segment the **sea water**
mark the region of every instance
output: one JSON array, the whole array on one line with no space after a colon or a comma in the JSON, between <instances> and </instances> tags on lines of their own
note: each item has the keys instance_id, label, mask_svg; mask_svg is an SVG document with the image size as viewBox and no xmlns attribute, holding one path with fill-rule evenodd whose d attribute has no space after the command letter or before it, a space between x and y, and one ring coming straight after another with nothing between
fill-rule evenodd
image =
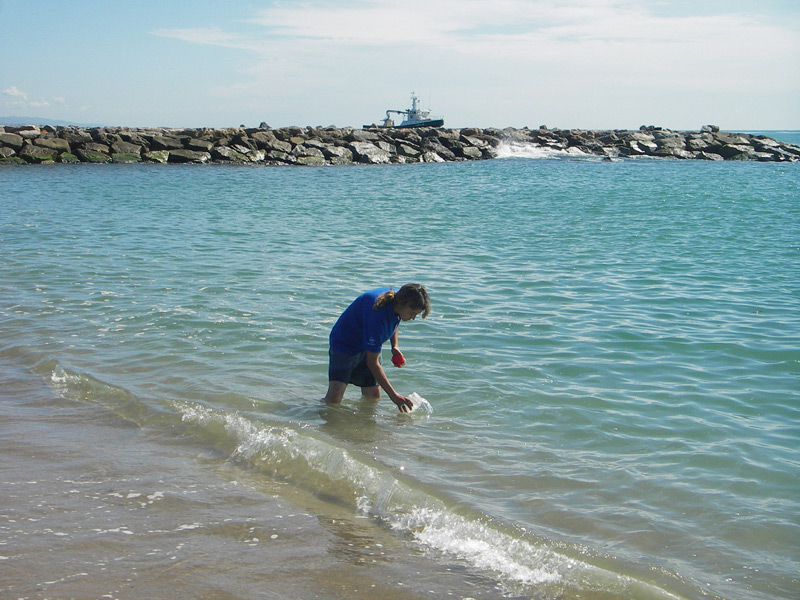
<instances>
[{"instance_id":1,"label":"sea water","mask_svg":"<svg viewBox=\"0 0 800 600\"><path fill-rule=\"evenodd\" d=\"M378 167L278 168L131 165L26 167L0 170L0 429L2 505L0 509L0 594L4 597L219 597L396 598L791 599L800 587L800 164L653 160L606 161L566 157ZM427 285L434 307L429 318L401 324L399 339L407 364L399 370L384 360L390 380L402 394L420 393L432 408L402 416L385 396L375 405L351 387L340 407L319 404L327 385L327 334L341 311L363 290L414 281Z\"/></svg>"}]
</instances>

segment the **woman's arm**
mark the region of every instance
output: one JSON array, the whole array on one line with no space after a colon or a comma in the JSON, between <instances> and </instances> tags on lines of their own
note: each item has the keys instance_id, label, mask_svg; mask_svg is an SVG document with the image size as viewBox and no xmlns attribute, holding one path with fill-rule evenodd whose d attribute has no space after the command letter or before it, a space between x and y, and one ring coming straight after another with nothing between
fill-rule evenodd
<instances>
[{"instance_id":1,"label":"woman's arm","mask_svg":"<svg viewBox=\"0 0 800 600\"><path fill-rule=\"evenodd\" d=\"M380 354L367 351L366 358L367 365L380 386L387 394L390 398L398 407L401 412L408 412L413 409L413 404L410 399L397 393L390 383L378 359ZM392 337L393 345L396 341L396 335Z\"/></svg>"},{"instance_id":2,"label":"woman's arm","mask_svg":"<svg viewBox=\"0 0 800 600\"><path fill-rule=\"evenodd\" d=\"M398 330L395 331L390 340L391 344L392 362L396 367L402 367L406 362L404 357L398 346Z\"/></svg>"}]
</instances>

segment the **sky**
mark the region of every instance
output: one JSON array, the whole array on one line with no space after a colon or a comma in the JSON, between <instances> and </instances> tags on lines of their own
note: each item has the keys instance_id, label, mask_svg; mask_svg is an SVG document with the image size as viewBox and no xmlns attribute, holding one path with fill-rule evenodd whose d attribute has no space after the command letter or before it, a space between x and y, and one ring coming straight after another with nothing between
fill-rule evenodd
<instances>
[{"instance_id":1,"label":"sky","mask_svg":"<svg viewBox=\"0 0 800 600\"><path fill-rule=\"evenodd\" d=\"M537 127L603 129L635 129L644 124L691 131L711 123L728 130L800 129L800 0L157 0L0 0L0 116L29 116L94 125L142 127L192 127L273 126L358 126L381 121L387 109L408 109L412 90L449 127Z\"/></svg>"}]
</instances>

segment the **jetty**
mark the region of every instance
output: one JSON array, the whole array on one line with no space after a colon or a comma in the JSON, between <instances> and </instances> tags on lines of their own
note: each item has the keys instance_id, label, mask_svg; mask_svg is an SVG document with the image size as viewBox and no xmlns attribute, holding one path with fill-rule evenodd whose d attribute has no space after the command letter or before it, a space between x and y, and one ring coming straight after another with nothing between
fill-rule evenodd
<instances>
[{"instance_id":1,"label":"jetty","mask_svg":"<svg viewBox=\"0 0 800 600\"><path fill-rule=\"evenodd\" d=\"M800 147L759 135L725 132L710 124L697 131L675 131L653 126L643 126L637 130L597 130L536 128L460 128L426 127L404 128L395 127L341 128L335 126L271 128L263 122L259 127L177 129L169 128L46 126L29 125L0 127L0 165L95 163L221 163L308 166L468 161L493 159L502 154L502 148L523 147L557 155L598 157L609 160L632 158L651 158L680 160L800 162Z\"/></svg>"}]
</instances>

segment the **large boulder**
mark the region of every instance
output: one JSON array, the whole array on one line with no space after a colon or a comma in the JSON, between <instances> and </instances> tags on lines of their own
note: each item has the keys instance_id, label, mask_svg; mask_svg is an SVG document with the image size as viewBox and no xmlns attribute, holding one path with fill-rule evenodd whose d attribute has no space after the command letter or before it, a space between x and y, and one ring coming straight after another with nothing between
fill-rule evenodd
<instances>
[{"instance_id":1,"label":"large boulder","mask_svg":"<svg viewBox=\"0 0 800 600\"><path fill-rule=\"evenodd\" d=\"M423 152L432 152L434 153L446 161L453 161L457 159L456 155L449 149L443 145L436 138L428 137L423 140L422 148Z\"/></svg>"},{"instance_id":2,"label":"large boulder","mask_svg":"<svg viewBox=\"0 0 800 600\"><path fill-rule=\"evenodd\" d=\"M715 151L725 159L732 159L743 154L746 158L754 149L749 145L741 144L727 144Z\"/></svg>"},{"instance_id":3,"label":"large boulder","mask_svg":"<svg viewBox=\"0 0 800 600\"><path fill-rule=\"evenodd\" d=\"M736 153L731 156L725 156L726 160L750 161L753 160L761 160L760 156L761 157L772 157L772 155L767 153L759 153L755 151L752 147L747 146L743 152ZM723 152L727 146L723 148Z\"/></svg>"},{"instance_id":4,"label":"large boulder","mask_svg":"<svg viewBox=\"0 0 800 600\"><path fill-rule=\"evenodd\" d=\"M721 133L716 133L710 136L709 147L714 148L721 148L726 145L750 145L750 140L745 135L720 132Z\"/></svg>"},{"instance_id":5,"label":"large boulder","mask_svg":"<svg viewBox=\"0 0 800 600\"><path fill-rule=\"evenodd\" d=\"M170 152L166 150L157 150L144 153L143 157L145 161L154 163L165 164L168 162Z\"/></svg>"},{"instance_id":6,"label":"large boulder","mask_svg":"<svg viewBox=\"0 0 800 600\"><path fill-rule=\"evenodd\" d=\"M94 141L90 133L84 129L76 127L67 127L59 130L58 137L59 137L65 140L72 146L76 146L92 142Z\"/></svg>"},{"instance_id":7,"label":"large boulder","mask_svg":"<svg viewBox=\"0 0 800 600\"><path fill-rule=\"evenodd\" d=\"M422 154L421 158L423 162L435 162L437 163L446 162L444 158L443 158L434 151L426 151Z\"/></svg>"},{"instance_id":8,"label":"large boulder","mask_svg":"<svg viewBox=\"0 0 800 600\"><path fill-rule=\"evenodd\" d=\"M669 135L662 135L656 136L657 149L653 153L654 156L681 158L693 158L693 154L686 150L685 138L679 134L673 134Z\"/></svg>"},{"instance_id":9,"label":"large boulder","mask_svg":"<svg viewBox=\"0 0 800 600\"><path fill-rule=\"evenodd\" d=\"M704 151L708 146L708 140L695 134L691 136L687 139L686 144L687 149L694 151Z\"/></svg>"},{"instance_id":10,"label":"large boulder","mask_svg":"<svg viewBox=\"0 0 800 600\"><path fill-rule=\"evenodd\" d=\"M207 163L211 158L211 154L207 152L201 152L192 150L180 149L169 150L168 162L173 163Z\"/></svg>"},{"instance_id":11,"label":"large boulder","mask_svg":"<svg viewBox=\"0 0 800 600\"><path fill-rule=\"evenodd\" d=\"M257 163L265 161L267 157L267 151L258 149L250 152L246 155L247 161Z\"/></svg>"},{"instance_id":12,"label":"large boulder","mask_svg":"<svg viewBox=\"0 0 800 600\"><path fill-rule=\"evenodd\" d=\"M418 146L422 143L422 136L413 129L398 129L393 131L393 138L396 140L403 140L411 144Z\"/></svg>"},{"instance_id":13,"label":"large boulder","mask_svg":"<svg viewBox=\"0 0 800 600\"><path fill-rule=\"evenodd\" d=\"M396 146L392 143L385 141L381 140L374 143L380 149L384 150L390 154L397 154Z\"/></svg>"},{"instance_id":14,"label":"large boulder","mask_svg":"<svg viewBox=\"0 0 800 600\"><path fill-rule=\"evenodd\" d=\"M39 146L55 150L59 152L70 152L71 150L69 143L64 139L52 137L52 138L39 137L33 140L33 144Z\"/></svg>"},{"instance_id":15,"label":"large boulder","mask_svg":"<svg viewBox=\"0 0 800 600\"><path fill-rule=\"evenodd\" d=\"M133 143L122 141L119 141L112 143L111 148L112 152L116 154L128 154L140 156L141 152L141 146Z\"/></svg>"},{"instance_id":16,"label":"large boulder","mask_svg":"<svg viewBox=\"0 0 800 600\"><path fill-rule=\"evenodd\" d=\"M397 146L397 153L402 156L409 158L418 158L421 154L421 150L416 146L409 143L399 143Z\"/></svg>"},{"instance_id":17,"label":"large boulder","mask_svg":"<svg viewBox=\"0 0 800 600\"><path fill-rule=\"evenodd\" d=\"M287 127L278 129L271 130L276 137L278 139L282 141L288 141L292 137L296 137L303 136L304 132L302 128L296 126Z\"/></svg>"},{"instance_id":18,"label":"large boulder","mask_svg":"<svg viewBox=\"0 0 800 600\"><path fill-rule=\"evenodd\" d=\"M376 141L380 139L380 136L376 133L372 131L362 130L357 129L349 132L345 139L350 142L365 142Z\"/></svg>"},{"instance_id":19,"label":"large boulder","mask_svg":"<svg viewBox=\"0 0 800 600\"><path fill-rule=\"evenodd\" d=\"M18 156L31 163L54 162L57 158L59 153L58 150L30 144L25 146L18 152Z\"/></svg>"},{"instance_id":20,"label":"large boulder","mask_svg":"<svg viewBox=\"0 0 800 600\"><path fill-rule=\"evenodd\" d=\"M313 156L308 155L304 156L299 156L297 159L296 164L306 166L323 166L327 164L325 158L321 156Z\"/></svg>"},{"instance_id":21,"label":"large boulder","mask_svg":"<svg viewBox=\"0 0 800 600\"><path fill-rule=\"evenodd\" d=\"M156 135L150 137L149 141L151 150L164 150L168 151L175 150L179 150L183 149L183 144L180 139L170 136Z\"/></svg>"},{"instance_id":22,"label":"large boulder","mask_svg":"<svg viewBox=\"0 0 800 600\"><path fill-rule=\"evenodd\" d=\"M18 150L22 148L24 142L24 138L18 134L12 133L0 133L0 145L6 146L15 149L13 150Z\"/></svg>"},{"instance_id":23,"label":"large boulder","mask_svg":"<svg viewBox=\"0 0 800 600\"><path fill-rule=\"evenodd\" d=\"M0 158L0 164L7 165L26 165L27 163L26 161L18 156L10 156L8 157Z\"/></svg>"},{"instance_id":24,"label":"large boulder","mask_svg":"<svg viewBox=\"0 0 800 600\"><path fill-rule=\"evenodd\" d=\"M86 148L78 148L75 152L82 162L97 163L106 163L111 161L111 157L108 153ZM94 145L99 146L103 146L100 144L86 144L86 146L90 146Z\"/></svg>"},{"instance_id":25,"label":"large boulder","mask_svg":"<svg viewBox=\"0 0 800 600\"><path fill-rule=\"evenodd\" d=\"M461 149L461 153L463 157L472 160L478 160L483 158L483 153L481 149L473 146L468 146Z\"/></svg>"},{"instance_id":26,"label":"large boulder","mask_svg":"<svg viewBox=\"0 0 800 600\"><path fill-rule=\"evenodd\" d=\"M95 142L110 146L115 142L122 141L120 136L116 133L105 128L95 128L90 131L92 137Z\"/></svg>"},{"instance_id":27,"label":"large boulder","mask_svg":"<svg viewBox=\"0 0 800 600\"><path fill-rule=\"evenodd\" d=\"M775 161L776 158L774 154L770 152L765 152L753 151L750 158L757 160L761 162L768 162Z\"/></svg>"},{"instance_id":28,"label":"large boulder","mask_svg":"<svg viewBox=\"0 0 800 600\"><path fill-rule=\"evenodd\" d=\"M60 154L58 158L58 162L66 164L76 164L81 162L79 158L74 154L69 152L65 152Z\"/></svg>"},{"instance_id":29,"label":"large boulder","mask_svg":"<svg viewBox=\"0 0 800 600\"><path fill-rule=\"evenodd\" d=\"M754 147L755 148L760 151L766 151L779 148L781 146L780 142L765 136L756 136L751 142Z\"/></svg>"},{"instance_id":30,"label":"large boulder","mask_svg":"<svg viewBox=\"0 0 800 600\"><path fill-rule=\"evenodd\" d=\"M292 151L292 154L299 158L300 157L309 157L324 158L323 152L319 148L311 146L307 146L302 144L296 146Z\"/></svg>"},{"instance_id":31,"label":"large boulder","mask_svg":"<svg viewBox=\"0 0 800 600\"><path fill-rule=\"evenodd\" d=\"M322 129L319 128L309 131L309 138L306 143L313 142L320 142L326 145L341 145L344 141L344 136L343 131L335 127L330 127Z\"/></svg>"},{"instance_id":32,"label":"large boulder","mask_svg":"<svg viewBox=\"0 0 800 600\"><path fill-rule=\"evenodd\" d=\"M583 130L569 130L565 136L570 147L577 146L585 146L589 140L593 138L591 132ZM519 140L520 135L518 132L514 137ZM524 141L523 139L518 141Z\"/></svg>"},{"instance_id":33,"label":"large boulder","mask_svg":"<svg viewBox=\"0 0 800 600\"><path fill-rule=\"evenodd\" d=\"M137 132L129 130L124 130L119 133L119 136L122 141L142 147L149 147L149 144L144 136Z\"/></svg>"},{"instance_id":34,"label":"large boulder","mask_svg":"<svg viewBox=\"0 0 800 600\"><path fill-rule=\"evenodd\" d=\"M237 152L242 154L247 155L255 149L239 143L232 143L229 147Z\"/></svg>"},{"instance_id":35,"label":"large boulder","mask_svg":"<svg viewBox=\"0 0 800 600\"><path fill-rule=\"evenodd\" d=\"M34 125L27 125L16 128L16 133L25 139L30 140L37 138L41 135L41 130L38 126Z\"/></svg>"},{"instance_id":36,"label":"large boulder","mask_svg":"<svg viewBox=\"0 0 800 600\"><path fill-rule=\"evenodd\" d=\"M259 149L269 150L275 147L274 143L279 141L273 132L269 131L256 131L249 136L257 145Z\"/></svg>"},{"instance_id":37,"label":"large boulder","mask_svg":"<svg viewBox=\"0 0 800 600\"><path fill-rule=\"evenodd\" d=\"M481 148L488 147L490 144L485 138L472 135L462 135L461 139L464 143L477 148Z\"/></svg>"},{"instance_id":38,"label":"large boulder","mask_svg":"<svg viewBox=\"0 0 800 600\"><path fill-rule=\"evenodd\" d=\"M339 146L329 146L321 150L331 165L339 165L350 164L353 160L353 154L351 150L345 147Z\"/></svg>"},{"instance_id":39,"label":"large boulder","mask_svg":"<svg viewBox=\"0 0 800 600\"><path fill-rule=\"evenodd\" d=\"M211 151L212 160L222 161L243 162L247 162L247 156L226 146L216 146Z\"/></svg>"},{"instance_id":40,"label":"large boulder","mask_svg":"<svg viewBox=\"0 0 800 600\"><path fill-rule=\"evenodd\" d=\"M276 138L267 148L267 150L274 150L286 153L291 153L293 148L292 144L286 141L280 140Z\"/></svg>"},{"instance_id":41,"label":"large boulder","mask_svg":"<svg viewBox=\"0 0 800 600\"><path fill-rule=\"evenodd\" d=\"M483 130L476 128L464 128L459 131L462 136L478 136L483 135ZM546 129L546 127L543 128Z\"/></svg>"},{"instance_id":42,"label":"large boulder","mask_svg":"<svg viewBox=\"0 0 800 600\"><path fill-rule=\"evenodd\" d=\"M141 162L141 156L138 152L136 153L118 153L114 152L116 153L112 153L112 162L119 164L125 164L136 163Z\"/></svg>"},{"instance_id":43,"label":"large boulder","mask_svg":"<svg viewBox=\"0 0 800 600\"><path fill-rule=\"evenodd\" d=\"M197 151L202 152L210 152L214 145L213 142L204 139L194 138L188 138L183 140L185 149Z\"/></svg>"},{"instance_id":44,"label":"large boulder","mask_svg":"<svg viewBox=\"0 0 800 600\"><path fill-rule=\"evenodd\" d=\"M298 126L290 126L283 129L288 137L300 136L304 136L305 130Z\"/></svg>"},{"instance_id":45,"label":"large boulder","mask_svg":"<svg viewBox=\"0 0 800 600\"><path fill-rule=\"evenodd\" d=\"M311 138L305 140L304 145L307 147L312 147L324 151L324 149L331 145L331 142L326 142L319 138Z\"/></svg>"},{"instance_id":46,"label":"large boulder","mask_svg":"<svg viewBox=\"0 0 800 600\"><path fill-rule=\"evenodd\" d=\"M390 153L383 149L378 147L372 143L359 141L354 141L348 146L355 158L360 162L370 164L388 164L391 159Z\"/></svg>"},{"instance_id":47,"label":"large boulder","mask_svg":"<svg viewBox=\"0 0 800 600\"><path fill-rule=\"evenodd\" d=\"M82 149L88 152L101 153L106 154L110 154L111 150L109 146L107 145L95 142L88 142L83 144Z\"/></svg>"},{"instance_id":48,"label":"large boulder","mask_svg":"<svg viewBox=\"0 0 800 600\"><path fill-rule=\"evenodd\" d=\"M628 144L631 149L640 153L650 154L655 152L658 148L658 144L656 143L655 138L652 134L643 132L634 132L628 136Z\"/></svg>"},{"instance_id":49,"label":"large boulder","mask_svg":"<svg viewBox=\"0 0 800 600\"><path fill-rule=\"evenodd\" d=\"M790 153L796 156L800 157L800 146L788 144L785 144L782 148L785 152Z\"/></svg>"},{"instance_id":50,"label":"large boulder","mask_svg":"<svg viewBox=\"0 0 800 600\"><path fill-rule=\"evenodd\" d=\"M244 133L234 135L230 143L231 147L243 153L248 153L251 151L259 149L258 143Z\"/></svg>"},{"instance_id":51,"label":"large boulder","mask_svg":"<svg viewBox=\"0 0 800 600\"><path fill-rule=\"evenodd\" d=\"M784 148L775 148L767 150L761 150L761 152L769 153L773 156L773 160L778 161L797 161L800 156L800 150L796 147L786 147Z\"/></svg>"},{"instance_id":52,"label":"large boulder","mask_svg":"<svg viewBox=\"0 0 800 600\"><path fill-rule=\"evenodd\" d=\"M604 131L595 136L598 141L605 146L615 146L619 145L621 141L621 137L617 132L611 131Z\"/></svg>"},{"instance_id":53,"label":"large boulder","mask_svg":"<svg viewBox=\"0 0 800 600\"><path fill-rule=\"evenodd\" d=\"M456 156L460 156L461 152L465 145L465 144L456 138L448 137L439 137L438 140L441 145L447 148Z\"/></svg>"},{"instance_id":54,"label":"large boulder","mask_svg":"<svg viewBox=\"0 0 800 600\"><path fill-rule=\"evenodd\" d=\"M275 150L270 150L267 154L267 159L274 163L287 164L295 164L298 158L289 152L286 152L282 150Z\"/></svg>"}]
</instances>

